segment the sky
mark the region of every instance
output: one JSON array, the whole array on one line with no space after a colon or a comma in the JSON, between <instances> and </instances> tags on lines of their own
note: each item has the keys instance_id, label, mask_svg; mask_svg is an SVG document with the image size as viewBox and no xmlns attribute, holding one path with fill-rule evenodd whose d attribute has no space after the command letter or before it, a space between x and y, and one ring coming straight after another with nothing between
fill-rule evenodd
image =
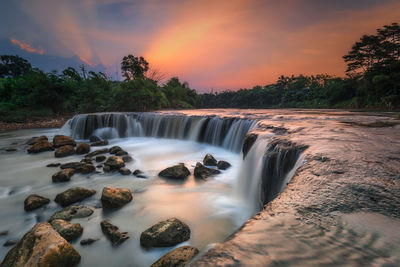
<instances>
[{"instance_id":1,"label":"sky","mask_svg":"<svg viewBox=\"0 0 400 267\"><path fill-rule=\"evenodd\" d=\"M70 64L75 66L83 63L94 68L103 69L110 77L120 76L119 68L122 57L129 54L144 57L153 69L157 70L169 77L177 76L199 92L221 91L229 89L250 88L256 85L264 85L275 82L280 75L302 74L306 75L322 73L344 76L346 67L342 57L363 34L374 34L378 27L400 21L400 1L396 0L195 0L17 0L0 0L0 54L11 53L27 57L35 65L56 69Z\"/></svg>"}]
</instances>

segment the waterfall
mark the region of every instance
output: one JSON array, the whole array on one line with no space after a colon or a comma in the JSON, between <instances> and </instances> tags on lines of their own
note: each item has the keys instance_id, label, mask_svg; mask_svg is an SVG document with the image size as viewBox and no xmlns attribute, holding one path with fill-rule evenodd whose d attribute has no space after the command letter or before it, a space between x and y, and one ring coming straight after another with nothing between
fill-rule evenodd
<instances>
[{"instance_id":1,"label":"waterfall","mask_svg":"<svg viewBox=\"0 0 400 267\"><path fill-rule=\"evenodd\" d=\"M76 139L88 139L91 135L95 135L103 139L108 139L128 137L151 137L164 138L183 139L206 143L217 146L220 146L230 150L239 152L241 148L244 138L249 131L256 127L257 121L238 118L221 118L217 116L210 117L178 115L153 113L101 113L99 114L88 114L78 115L69 120L62 129L64 133L66 133Z\"/></svg>"}]
</instances>

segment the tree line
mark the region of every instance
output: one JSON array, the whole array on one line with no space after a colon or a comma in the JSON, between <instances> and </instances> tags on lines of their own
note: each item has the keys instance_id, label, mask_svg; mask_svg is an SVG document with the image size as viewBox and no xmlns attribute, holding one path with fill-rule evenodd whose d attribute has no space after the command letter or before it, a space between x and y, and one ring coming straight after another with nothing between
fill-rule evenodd
<instances>
[{"instance_id":1,"label":"tree line","mask_svg":"<svg viewBox=\"0 0 400 267\"><path fill-rule=\"evenodd\" d=\"M121 70L125 81L114 81L101 72L88 71L83 65L78 70L70 67L60 72L55 71L46 73L37 68L33 68L28 61L18 56L10 55L0 55L0 121L13 122L22 122L56 115L110 111L145 111L161 109L202 108L284 108L288 107L307 108L366 108L395 109L400 107L400 26L396 23L379 28L375 35L363 35L343 58L347 64L347 77L336 77L328 74L288 76L282 76L273 84L234 91L229 90L217 93L199 94L185 82L181 82L178 77L171 78L164 84L159 83L163 73L150 69L149 63L142 57L128 55L122 59Z\"/></svg>"}]
</instances>

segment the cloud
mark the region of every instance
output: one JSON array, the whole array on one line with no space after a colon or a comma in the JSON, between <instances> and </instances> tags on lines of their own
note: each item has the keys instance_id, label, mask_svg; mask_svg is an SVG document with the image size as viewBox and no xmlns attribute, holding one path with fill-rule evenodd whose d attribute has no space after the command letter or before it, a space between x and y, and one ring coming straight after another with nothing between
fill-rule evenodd
<instances>
[{"instance_id":1,"label":"cloud","mask_svg":"<svg viewBox=\"0 0 400 267\"><path fill-rule=\"evenodd\" d=\"M31 53L36 53L42 55L44 54L44 50L42 48L38 47L39 48L34 48L32 45L25 43L19 41L13 38L11 38L10 41L15 45L19 46L20 48L21 49Z\"/></svg>"}]
</instances>

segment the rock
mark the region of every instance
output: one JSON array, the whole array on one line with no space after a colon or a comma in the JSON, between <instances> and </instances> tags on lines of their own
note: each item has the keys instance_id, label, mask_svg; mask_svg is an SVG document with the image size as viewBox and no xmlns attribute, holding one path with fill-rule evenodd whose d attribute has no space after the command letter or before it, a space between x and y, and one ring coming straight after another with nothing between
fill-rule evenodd
<instances>
[{"instance_id":1,"label":"rock","mask_svg":"<svg viewBox=\"0 0 400 267\"><path fill-rule=\"evenodd\" d=\"M30 194L24 201L24 209L25 211L29 211L37 209L49 203L50 201L50 199L34 194Z\"/></svg>"},{"instance_id":2,"label":"rock","mask_svg":"<svg viewBox=\"0 0 400 267\"><path fill-rule=\"evenodd\" d=\"M58 167L62 164L60 163L51 163L47 165L45 166L47 167Z\"/></svg>"},{"instance_id":3,"label":"rock","mask_svg":"<svg viewBox=\"0 0 400 267\"><path fill-rule=\"evenodd\" d=\"M208 168L204 166L204 165L199 162L198 161L194 170L194 175L197 179L198 178L204 179L212 175L219 174L220 172L219 170Z\"/></svg>"},{"instance_id":4,"label":"rock","mask_svg":"<svg viewBox=\"0 0 400 267\"><path fill-rule=\"evenodd\" d=\"M123 156L128 155L128 152L122 150L120 151L119 151L114 155L119 156Z\"/></svg>"},{"instance_id":5,"label":"rock","mask_svg":"<svg viewBox=\"0 0 400 267\"><path fill-rule=\"evenodd\" d=\"M2 231L0 232L0 236L5 236L9 234L9 231L7 230Z\"/></svg>"},{"instance_id":6,"label":"rock","mask_svg":"<svg viewBox=\"0 0 400 267\"><path fill-rule=\"evenodd\" d=\"M251 133L246 135L244 140L243 143L242 149L243 155L243 159L244 159L251 148L253 144L254 144L258 137L258 135L253 133Z\"/></svg>"},{"instance_id":7,"label":"rock","mask_svg":"<svg viewBox=\"0 0 400 267\"><path fill-rule=\"evenodd\" d=\"M68 163L63 164L59 167L62 169L72 169L76 172L74 173L80 173L87 174L92 172L95 171L95 167L91 164L89 164L85 162L70 162Z\"/></svg>"},{"instance_id":8,"label":"rock","mask_svg":"<svg viewBox=\"0 0 400 267\"><path fill-rule=\"evenodd\" d=\"M121 157L117 156L110 156L106 161L104 164L104 165L109 166L111 170L118 170L123 167L125 167L125 164Z\"/></svg>"},{"instance_id":9,"label":"rock","mask_svg":"<svg viewBox=\"0 0 400 267\"><path fill-rule=\"evenodd\" d=\"M107 148L102 149L96 150L86 155L86 157L92 157L102 154L109 153L109 149Z\"/></svg>"},{"instance_id":10,"label":"rock","mask_svg":"<svg viewBox=\"0 0 400 267\"><path fill-rule=\"evenodd\" d=\"M49 222L56 219L62 219L60 220L70 221L71 219L88 217L89 216L94 212L94 208L90 206L86 205L77 205L73 206L70 206L56 212L50 217Z\"/></svg>"},{"instance_id":11,"label":"rock","mask_svg":"<svg viewBox=\"0 0 400 267\"><path fill-rule=\"evenodd\" d=\"M48 141L48 138L45 136L41 136L39 137L33 137L29 139L26 143L28 145L34 145L36 143L43 141Z\"/></svg>"},{"instance_id":12,"label":"rock","mask_svg":"<svg viewBox=\"0 0 400 267\"><path fill-rule=\"evenodd\" d=\"M143 172L141 170L137 169L133 172L133 175L139 178L147 178L147 176L143 174Z\"/></svg>"},{"instance_id":13,"label":"rock","mask_svg":"<svg viewBox=\"0 0 400 267\"><path fill-rule=\"evenodd\" d=\"M104 146L108 145L108 141L106 140L102 141L98 141L90 143L90 146Z\"/></svg>"},{"instance_id":14,"label":"rock","mask_svg":"<svg viewBox=\"0 0 400 267\"><path fill-rule=\"evenodd\" d=\"M5 151L8 152L14 152L18 150L16 148L8 147L10 148L6 148Z\"/></svg>"},{"instance_id":15,"label":"rock","mask_svg":"<svg viewBox=\"0 0 400 267\"><path fill-rule=\"evenodd\" d=\"M62 146L55 151L55 157L57 158L64 157L75 154L75 150L73 146L69 145L64 145L66 146Z\"/></svg>"},{"instance_id":16,"label":"rock","mask_svg":"<svg viewBox=\"0 0 400 267\"><path fill-rule=\"evenodd\" d=\"M124 155L123 157L122 155L122 159L125 163L129 162L132 162L133 160L133 158L132 157L128 155Z\"/></svg>"},{"instance_id":17,"label":"rock","mask_svg":"<svg viewBox=\"0 0 400 267\"><path fill-rule=\"evenodd\" d=\"M92 160L94 159L86 157L79 162L81 162L85 163L92 164Z\"/></svg>"},{"instance_id":18,"label":"rock","mask_svg":"<svg viewBox=\"0 0 400 267\"><path fill-rule=\"evenodd\" d=\"M18 243L19 240L17 239L9 239L2 245L5 247L12 246Z\"/></svg>"},{"instance_id":19,"label":"rock","mask_svg":"<svg viewBox=\"0 0 400 267\"><path fill-rule=\"evenodd\" d=\"M58 194L55 199L55 202L59 204L64 207L76 202L79 202L95 194L97 192L94 190L88 189L80 187L75 187L67 190L63 192Z\"/></svg>"},{"instance_id":20,"label":"rock","mask_svg":"<svg viewBox=\"0 0 400 267\"><path fill-rule=\"evenodd\" d=\"M122 188L104 187L102 192L101 201L104 209L105 208L118 208L123 206L131 201L132 201L132 194L130 190L128 189Z\"/></svg>"},{"instance_id":21,"label":"rock","mask_svg":"<svg viewBox=\"0 0 400 267\"><path fill-rule=\"evenodd\" d=\"M190 171L185 167L183 163L181 163L181 164L166 168L159 173L158 176L169 178L179 179L183 179L189 176L190 175Z\"/></svg>"},{"instance_id":22,"label":"rock","mask_svg":"<svg viewBox=\"0 0 400 267\"><path fill-rule=\"evenodd\" d=\"M203 164L209 166L217 166L217 160L210 154L206 154L206 155L203 160Z\"/></svg>"},{"instance_id":23,"label":"rock","mask_svg":"<svg viewBox=\"0 0 400 267\"><path fill-rule=\"evenodd\" d=\"M131 170L129 170L129 169L124 167L124 168L119 169L120 174L125 175L130 175L131 174Z\"/></svg>"},{"instance_id":24,"label":"rock","mask_svg":"<svg viewBox=\"0 0 400 267\"><path fill-rule=\"evenodd\" d=\"M119 228L106 220L105 220L100 223L102 231L111 242L114 246L122 243L129 238L127 232L122 232L122 233L118 231Z\"/></svg>"},{"instance_id":25,"label":"rock","mask_svg":"<svg viewBox=\"0 0 400 267\"><path fill-rule=\"evenodd\" d=\"M220 160L219 162L218 160L217 167L217 168L221 170L225 170L231 167L231 164L230 163L226 161Z\"/></svg>"},{"instance_id":26,"label":"rock","mask_svg":"<svg viewBox=\"0 0 400 267\"><path fill-rule=\"evenodd\" d=\"M77 169L77 168L82 166L85 163L79 162L69 162L67 163L61 164L60 167L62 169Z\"/></svg>"},{"instance_id":27,"label":"rock","mask_svg":"<svg viewBox=\"0 0 400 267\"><path fill-rule=\"evenodd\" d=\"M85 164L83 165L82 165L76 169L77 174L78 173L87 174L94 172L96 168L95 167L94 165L90 164Z\"/></svg>"},{"instance_id":28,"label":"rock","mask_svg":"<svg viewBox=\"0 0 400 267\"><path fill-rule=\"evenodd\" d=\"M172 218L167 220L159 222L146 230L141 234L140 239L140 244L145 247L165 247L174 246L189 239L190 237L190 228L186 224L175 218Z\"/></svg>"},{"instance_id":29,"label":"rock","mask_svg":"<svg viewBox=\"0 0 400 267\"><path fill-rule=\"evenodd\" d=\"M97 166L96 164L96 168L102 168L104 166L102 164L98 164Z\"/></svg>"},{"instance_id":30,"label":"rock","mask_svg":"<svg viewBox=\"0 0 400 267\"><path fill-rule=\"evenodd\" d=\"M31 230L26 233L23 237L7 254L0 266L50 266L65 267L77 265L80 261L81 257L77 251L63 238L53 229L49 223L37 223Z\"/></svg>"},{"instance_id":31,"label":"rock","mask_svg":"<svg viewBox=\"0 0 400 267\"><path fill-rule=\"evenodd\" d=\"M110 148L109 153L112 154L116 154L118 152L124 150L120 147L118 146L114 146Z\"/></svg>"},{"instance_id":32,"label":"rock","mask_svg":"<svg viewBox=\"0 0 400 267\"><path fill-rule=\"evenodd\" d=\"M89 245L99 240L98 238L89 238L85 239L82 239L80 242L80 243L82 246Z\"/></svg>"},{"instance_id":33,"label":"rock","mask_svg":"<svg viewBox=\"0 0 400 267\"><path fill-rule=\"evenodd\" d=\"M52 181L55 182L66 182L70 180L73 175L74 175L75 171L74 169L65 169L63 170L58 172L52 176Z\"/></svg>"},{"instance_id":34,"label":"rock","mask_svg":"<svg viewBox=\"0 0 400 267\"><path fill-rule=\"evenodd\" d=\"M83 232L83 230L82 226L78 223L68 223L67 221L60 219L56 219L51 221L51 226L64 238L68 241L74 240L75 239L81 236Z\"/></svg>"},{"instance_id":35,"label":"rock","mask_svg":"<svg viewBox=\"0 0 400 267\"><path fill-rule=\"evenodd\" d=\"M102 155L98 156L97 155L95 159L96 161L97 162L101 162L105 160L106 158L106 156Z\"/></svg>"},{"instance_id":36,"label":"rock","mask_svg":"<svg viewBox=\"0 0 400 267\"><path fill-rule=\"evenodd\" d=\"M189 246L182 246L171 251L152 264L151 267L172 267L185 266L200 252L197 248Z\"/></svg>"},{"instance_id":37,"label":"rock","mask_svg":"<svg viewBox=\"0 0 400 267\"><path fill-rule=\"evenodd\" d=\"M80 154L86 154L90 152L90 146L86 143L82 143L78 145L76 149L76 154L82 155Z\"/></svg>"},{"instance_id":38,"label":"rock","mask_svg":"<svg viewBox=\"0 0 400 267\"><path fill-rule=\"evenodd\" d=\"M29 148L28 148L27 152L30 153L37 153L46 151L50 151L54 150L54 149L53 145L49 142L45 140L44 140L36 143Z\"/></svg>"},{"instance_id":39,"label":"rock","mask_svg":"<svg viewBox=\"0 0 400 267\"><path fill-rule=\"evenodd\" d=\"M76 146L76 143L74 139L70 137L62 135L55 135L53 139L53 143L56 148L67 145Z\"/></svg>"},{"instance_id":40,"label":"rock","mask_svg":"<svg viewBox=\"0 0 400 267\"><path fill-rule=\"evenodd\" d=\"M104 166L103 168L103 172L106 173L111 172L111 170L110 166Z\"/></svg>"},{"instance_id":41,"label":"rock","mask_svg":"<svg viewBox=\"0 0 400 267\"><path fill-rule=\"evenodd\" d=\"M92 142L97 142L102 141L100 138L94 135L93 135L89 137L89 141Z\"/></svg>"}]
</instances>

